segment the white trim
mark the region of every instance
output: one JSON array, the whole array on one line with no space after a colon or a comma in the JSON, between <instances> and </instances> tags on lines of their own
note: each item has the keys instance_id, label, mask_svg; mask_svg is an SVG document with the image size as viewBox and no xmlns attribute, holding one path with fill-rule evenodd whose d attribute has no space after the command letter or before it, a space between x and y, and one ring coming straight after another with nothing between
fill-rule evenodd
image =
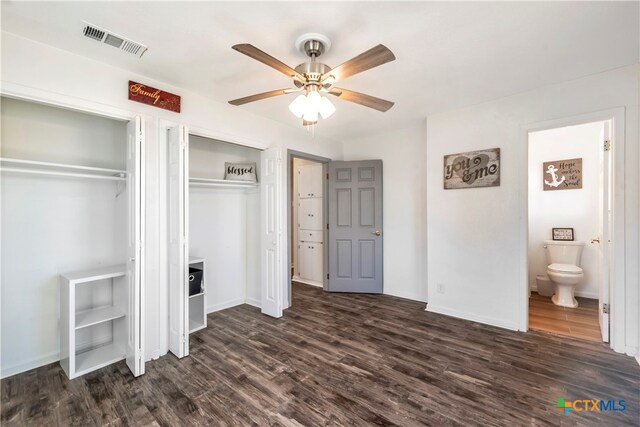
<instances>
[{"instance_id":1,"label":"white trim","mask_svg":"<svg viewBox=\"0 0 640 427\"><path fill-rule=\"evenodd\" d=\"M598 300L599 296L598 293L586 291L578 290L576 290L574 294L579 297ZM537 286L532 286L530 289L531 292L537 292Z\"/></svg>"},{"instance_id":2,"label":"white trim","mask_svg":"<svg viewBox=\"0 0 640 427\"><path fill-rule=\"evenodd\" d=\"M249 305L254 307L261 308L261 301L262 300L249 297L247 297L245 301L245 303Z\"/></svg>"},{"instance_id":3,"label":"white trim","mask_svg":"<svg viewBox=\"0 0 640 427\"><path fill-rule=\"evenodd\" d=\"M613 242L610 267L612 271L613 280L610 284L610 301L611 305L610 326L610 348L619 353L625 353L625 216L624 195L625 165L625 106L599 111L521 125L521 142L517 144L518 162L523 172L519 174L519 244L519 277L518 303L519 311L518 327L524 331L528 331L528 297L529 293L528 260L528 161L529 133L538 131L595 122L611 120L613 124L612 134L613 152L612 166L613 194L612 238Z\"/></svg>"},{"instance_id":4,"label":"white trim","mask_svg":"<svg viewBox=\"0 0 640 427\"><path fill-rule=\"evenodd\" d=\"M223 310L229 308L244 304L245 302L245 298L236 298L238 299L231 300L213 305L208 306L207 309L207 314Z\"/></svg>"},{"instance_id":5,"label":"white trim","mask_svg":"<svg viewBox=\"0 0 640 427\"><path fill-rule=\"evenodd\" d=\"M640 355L636 356L635 357L635 358L639 365L640 365Z\"/></svg>"},{"instance_id":6,"label":"white trim","mask_svg":"<svg viewBox=\"0 0 640 427\"><path fill-rule=\"evenodd\" d=\"M0 378L4 379L17 374L41 367L42 366L52 363L60 361L60 352L54 352L46 355L35 358L28 361L11 366L7 367L3 367Z\"/></svg>"},{"instance_id":7,"label":"white trim","mask_svg":"<svg viewBox=\"0 0 640 427\"><path fill-rule=\"evenodd\" d=\"M292 281L311 286L316 287L323 288L323 284L320 282L315 281L311 280L303 279L298 276L294 275L291 280Z\"/></svg>"},{"instance_id":8,"label":"white trim","mask_svg":"<svg viewBox=\"0 0 640 427\"><path fill-rule=\"evenodd\" d=\"M383 295L386 295L409 300L419 302L426 303L428 302L426 297L422 296L409 296L398 293L395 293L389 292L383 289Z\"/></svg>"},{"instance_id":9,"label":"white trim","mask_svg":"<svg viewBox=\"0 0 640 427\"><path fill-rule=\"evenodd\" d=\"M137 116L142 116L144 115L130 110L125 110L107 105L86 100L66 95L43 90L14 83L3 80L0 90L1 95L11 98L38 103L100 116L112 119L124 121L130 121Z\"/></svg>"},{"instance_id":10,"label":"white trim","mask_svg":"<svg viewBox=\"0 0 640 427\"><path fill-rule=\"evenodd\" d=\"M450 316L460 319L480 323L515 331L519 331L517 324L510 322L505 322L503 319L473 314L431 304L427 304L425 311L438 314Z\"/></svg>"}]
</instances>

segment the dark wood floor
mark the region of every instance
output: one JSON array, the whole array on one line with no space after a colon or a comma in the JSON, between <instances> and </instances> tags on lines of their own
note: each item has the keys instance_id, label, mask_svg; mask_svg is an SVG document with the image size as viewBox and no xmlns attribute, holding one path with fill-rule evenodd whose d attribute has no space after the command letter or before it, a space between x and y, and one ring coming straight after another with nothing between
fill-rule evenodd
<instances>
[{"instance_id":1,"label":"dark wood floor","mask_svg":"<svg viewBox=\"0 0 640 427\"><path fill-rule=\"evenodd\" d=\"M256 308L244 305L209 315L209 327L191 336L191 356L180 360L170 355L146 364L147 374L135 380L122 362L69 382L56 363L2 381L2 425L257 425L351 426L356 425L454 425L475 426L586 425L603 426L638 425L640 400L640 368L633 358L616 354L602 344L536 332L518 333L425 312L424 304L386 296L329 294L310 286L294 285L294 305L281 320L261 315ZM567 416L553 408L558 399L625 399L626 412L570 412Z\"/></svg>"},{"instance_id":2,"label":"dark wood floor","mask_svg":"<svg viewBox=\"0 0 640 427\"><path fill-rule=\"evenodd\" d=\"M602 342L602 338L600 330L598 314L598 300L577 297L580 306L574 308L564 307L553 304L550 297L542 296L536 293L532 293L529 299L529 328L561 335L590 340L596 342Z\"/></svg>"}]
</instances>

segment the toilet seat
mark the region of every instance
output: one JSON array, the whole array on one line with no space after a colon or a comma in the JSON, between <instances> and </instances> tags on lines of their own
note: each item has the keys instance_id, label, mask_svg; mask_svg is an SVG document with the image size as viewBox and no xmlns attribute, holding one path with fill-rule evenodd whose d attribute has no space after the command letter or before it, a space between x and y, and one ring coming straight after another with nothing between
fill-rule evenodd
<instances>
[{"instance_id":1,"label":"toilet seat","mask_svg":"<svg viewBox=\"0 0 640 427\"><path fill-rule=\"evenodd\" d=\"M579 275L583 273L583 269L575 265L567 264L562 264L556 263L554 264L550 264L547 268L547 270L552 272L565 274L566 275L570 275L572 274Z\"/></svg>"}]
</instances>

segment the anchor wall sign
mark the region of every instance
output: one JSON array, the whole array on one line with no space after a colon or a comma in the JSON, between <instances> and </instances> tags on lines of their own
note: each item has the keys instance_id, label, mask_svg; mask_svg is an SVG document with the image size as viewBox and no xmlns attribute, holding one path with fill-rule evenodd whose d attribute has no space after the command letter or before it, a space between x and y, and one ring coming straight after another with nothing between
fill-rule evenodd
<instances>
[{"instance_id":1,"label":"anchor wall sign","mask_svg":"<svg viewBox=\"0 0 640 427\"><path fill-rule=\"evenodd\" d=\"M543 162L543 190L548 191L578 189L582 189L582 158L571 159L547 162Z\"/></svg>"}]
</instances>

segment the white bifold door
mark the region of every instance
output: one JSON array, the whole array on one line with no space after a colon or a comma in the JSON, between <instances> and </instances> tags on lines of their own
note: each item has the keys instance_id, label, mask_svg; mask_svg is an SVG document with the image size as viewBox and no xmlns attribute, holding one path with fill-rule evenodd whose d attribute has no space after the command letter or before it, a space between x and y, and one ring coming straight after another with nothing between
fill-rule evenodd
<instances>
[{"instance_id":1,"label":"white bifold door","mask_svg":"<svg viewBox=\"0 0 640 427\"><path fill-rule=\"evenodd\" d=\"M142 335L144 330L144 302L142 297L144 293L144 244L144 164L144 124L142 118L137 117L127 125L127 189L128 217L127 258L126 266L128 285L128 304L126 354L126 362L132 373L136 376L144 374L144 358L143 339Z\"/></svg>"},{"instance_id":2,"label":"white bifold door","mask_svg":"<svg viewBox=\"0 0 640 427\"><path fill-rule=\"evenodd\" d=\"M261 187L261 269L261 307L262 313L275 317L281 317L283 309L283 290L289 277L288 272L286 252L286 236L285 227L287 216L287 205L285 198L287 193L284 169L284 150L280 148L270 148L261 153L260 183Z\"/></svg>"},{"instance_id":3,"label":"white bifold door","mask_svg":"<svg viewBox=\"0 0 640 427\"><path fill-rule=\"evenodd\" d=\"M189 325L188 283L188 252L189 248L188 239L188 201L189 193L188 162L188 129L184 126L177 126L168 130L168 167L169 177L168 190L169 251L168 255L169 263L169 350L179 358L189 355L188 329Z\"/></svg>"}]
</instances>

